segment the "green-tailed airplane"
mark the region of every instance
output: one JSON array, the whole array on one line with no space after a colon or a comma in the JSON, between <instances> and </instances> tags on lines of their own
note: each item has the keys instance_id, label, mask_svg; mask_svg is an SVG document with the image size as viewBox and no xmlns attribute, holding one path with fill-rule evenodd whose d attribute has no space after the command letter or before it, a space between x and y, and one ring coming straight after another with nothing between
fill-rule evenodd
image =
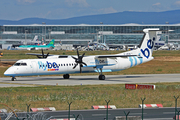
<instances>
[{"instance_id":1,"label":"green-tailed airplane","mask_svg":"<svg viewBox=\"0 0 180 120\"><path fill-rule=\"evenodd\" d=\"M19 50L33 50L46 49L50 49L54 48L54 40L55 39L51 40L49 44L45 45L20 45L19 47L15 47Z\"/></svg>"}]
</instances>

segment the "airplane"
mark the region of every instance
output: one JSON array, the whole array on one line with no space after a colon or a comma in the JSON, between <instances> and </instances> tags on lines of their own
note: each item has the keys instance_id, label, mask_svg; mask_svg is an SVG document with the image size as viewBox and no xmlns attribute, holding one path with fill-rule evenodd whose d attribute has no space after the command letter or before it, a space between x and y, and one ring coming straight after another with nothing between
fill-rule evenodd
<instances>
[{"instance_id":1,"label":"airplane","mask_svg":"<svg viewBox=\"0 0 180 120\"><path fill-rule=\"evenodd\" d=\"M21 44L26 45L40 45L41 43L42 42L38 40L38 35L35 35L34 39L29 41L30 40L26 41L22 41Z\"/></svg>"},{"instance_id":2,"label":"airplane","mask_svg":"<svg viewBox=\"0 0 180 120\"><path fill-rule=\"evenodd\" d=\"M65 79L69 79L70 75L68 74L79 73L99 73L99 80L105 80L105 75L103 75L103 72L111 72L124 70L141 64L150 61L155 57L152 56L154 45L154 41L155 41L157 37L156 32L161 30L158 29L160 28L148 28L143 30L144 34L143 38L137 49L118 54L108 55L85 56L85 53L81 55L80 56L77 48L77 55L75 56L66 55L64 56L58 55L54 55L44 54L42 51L42 54L38 56L38 53L37 56L42 59L22 59L17 61L14 65L7 69L4 73L5 76L9 76L12 77L12 81L16 80L15 76L29 76L42 75L46 75L63 74L63 78Z\"/></svg>"},{"instance_id":3,"label":"airplane","mask_svg":"<svg viewBox=\"0 0 180 120\"><path fill-rule=\"evenodd\" d=\"M54 40L55 39L51 40L49 44L45 45L20 45L19 47L15 47L19 50L24 50L22 49L27 50L31 50L36 49L34 50L45 49L49 49L54 48Z\"/></svg>"}]
</instances>

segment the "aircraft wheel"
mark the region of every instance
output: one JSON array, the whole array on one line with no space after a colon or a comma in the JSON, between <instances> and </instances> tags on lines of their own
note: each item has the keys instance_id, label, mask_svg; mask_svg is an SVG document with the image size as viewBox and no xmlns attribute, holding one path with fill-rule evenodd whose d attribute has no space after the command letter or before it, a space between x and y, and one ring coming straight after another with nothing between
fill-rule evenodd
<instances>
[{"instance_id":1,"label":"aircraft wheel","mask_svg":"<svg viewBox=\"0 0 180 120\"><path fill-rule=\"evenodd\" d=\"M11 80L13 81L16 80L15 76L14 78L13 76Z\"/></svg>"},{"instance_id":2,"label":"aircraft wheel","mask_svg":"<svg viewBox=\"0 0 180 120\"><path fill-rule=\"evenodd\" d=\"M99 75L99 80L105 80L105 75Z\"/></svg>"},{"instance_id":3,"label":"aircraft wheel","mask_svg":"<svg viewBox=\"0 0 180 120\"><path fill-rule=\"evenodd\" d=\"M65 79L69 79L70 75L68 74L64 74L63 77Z\"/></svg>"}]
</instances>

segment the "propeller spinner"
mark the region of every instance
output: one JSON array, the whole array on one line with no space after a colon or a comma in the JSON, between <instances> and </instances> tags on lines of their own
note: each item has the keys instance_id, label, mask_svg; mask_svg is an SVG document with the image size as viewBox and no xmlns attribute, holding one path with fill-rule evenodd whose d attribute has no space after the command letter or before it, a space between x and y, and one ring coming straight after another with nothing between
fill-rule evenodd
<instances>
[{"instance_id":1,"label":"propeller spinner","mask_svg":"<svg viewBox=\"0 0 180 120\"><path fill-rule=\"evenodd\" d=\"M75 66L72 68L75 69L79 63L80 71L81 74L82 72L82 70L83 64L87 66L87 64L82 61L84 60L82 60L85 54L84 52L82 56L79 55L78 48L77 50L77 54L78 58L77 58L73 56L72 55L73 60L74 58L76 63Z\"/></svg>"}]
</instances>

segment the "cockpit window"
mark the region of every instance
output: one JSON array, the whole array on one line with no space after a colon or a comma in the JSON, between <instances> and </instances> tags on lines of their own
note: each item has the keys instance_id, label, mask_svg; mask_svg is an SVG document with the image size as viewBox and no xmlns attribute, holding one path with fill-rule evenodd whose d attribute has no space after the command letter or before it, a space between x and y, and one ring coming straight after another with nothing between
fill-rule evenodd
<instances>
[{"instance_id":1,"label":"cockpit window","mask_svg":"<svg viewBox=\"0 0 180 120\"><path fill-rule=\"evenodd\" d=\"M20 63L15 63L14 66L20 66Z\"/></svg>"},{"instance_id":2,"label":"cockpit window","mask_svg":"<svg viewBox=\"0 0 180 120\"><path fill-rule=\"evenodd\" d=\"M21 63L21 66L27 66L27 64L25 63Z\"/></svg>"},{"instance_id":3,"label":"cockpit window","mask_svg":"<svg viewBox=\"0 0 180 120\"><path fill-rule=\"evenodd\" d=\"M15 63L14 66L27 66L27 64L25 63Z\"/></svg>"}]
</instances>

